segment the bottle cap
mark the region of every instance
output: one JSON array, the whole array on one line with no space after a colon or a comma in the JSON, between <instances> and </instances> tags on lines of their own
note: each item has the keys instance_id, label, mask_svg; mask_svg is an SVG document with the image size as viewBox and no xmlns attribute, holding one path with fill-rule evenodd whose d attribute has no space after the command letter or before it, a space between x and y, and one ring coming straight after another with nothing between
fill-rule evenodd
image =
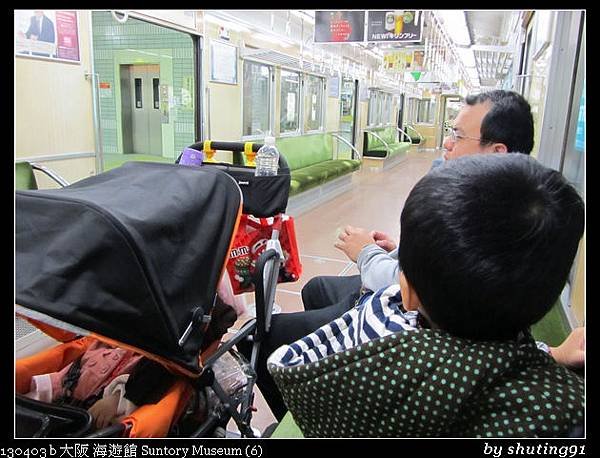
<instances>
[{"instance_id":1,"label":"bottle cap","mask_svg":"<svg viewBox=\"0 0 600 458\"><path fill-rule=\"evenodd\" d=\"M268 145L275 145L275 137L271 136L266 136L265 139L265 144Z\"/></svg>"}]
</instances>

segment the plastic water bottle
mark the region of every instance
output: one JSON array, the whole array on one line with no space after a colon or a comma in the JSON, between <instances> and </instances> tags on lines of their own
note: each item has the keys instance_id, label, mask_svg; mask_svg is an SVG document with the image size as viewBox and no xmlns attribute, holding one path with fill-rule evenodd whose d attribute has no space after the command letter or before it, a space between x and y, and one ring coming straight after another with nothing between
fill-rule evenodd
<instances>
[{"instance_id":1,"label":"plastic water bottle","mask_svg":"<svg viewBox=\"0 0 600 458\"><path fill-rule=\"evenodd\" d=\"M265 137L265 143L258 151L255 160L256 163L255 176L273 176L278 174L279 153L275 145L275 137Z\"/></svg>"},{"instance_id":2,"label":"plastic water bottle","mask_svg":"<svg viewBox=\"0 0 600 458\"><path fill-rule=\"evenodd\" d=\"M187 147L183 151L179 163L180 165L195 166L201 166L202 164L204 154L203 151L200 151Z\"/></svg>"}]
</instances>

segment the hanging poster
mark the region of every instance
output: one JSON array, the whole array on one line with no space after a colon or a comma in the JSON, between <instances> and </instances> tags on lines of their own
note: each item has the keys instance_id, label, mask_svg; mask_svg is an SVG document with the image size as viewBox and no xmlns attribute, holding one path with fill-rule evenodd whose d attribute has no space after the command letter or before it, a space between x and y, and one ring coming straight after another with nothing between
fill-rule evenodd
<instances>
[{"instance_id":1,"label":"hanging poster","mask_svg":"<svg viewBox=\"0 0 600 458\"><path fill-rule=\"evenodd\" d=\"M424 70L424 59L425 51L423 50L414 50L413 53L412 70L416 71L420 71Z\"/></svg>"},{"instance_id":2,"label":"hanging poster","mask_svg":"<svg viewBox=\"0 0 600 458\"><path fill-rule=\"evenodd\" d=\"M420 11L410 10L394 10L392 11L369 11L367 25L367 41L372 42L420 42L422 37L423 21L421 17Z\"/></svg>"},{"instance_id":3,"label":"hanging poster","mask_svg":"<svg viewBox=\"0 0 600 458\"><path fill-rule=\"evenodd\" d=\"M237 84L237 46L215 40L211 40L210 45L211 56L210 73L210 81L231 84Z\"/></svg>"},{"instance_id":4,"label":"hanging poster","mask_svg":"<svg viewBox=\"0 0 600 458\"><path fill-rule=\"evenodd\" d=\"M365 29L364 25L365 17L365 11L315 11L315 28L314 43L321 43L352 42L363 42Z\"/></svg>"},{"instance_id":5,"label":"hanging poster","mask_svg":"<svg viewBox=\"0 0 600 458\"><path fill-rule=\"evenodd\" d=\"M15 55L62 61L80 63L80 57L78 30L78 17L76 11L51 10L15 10L14 14L15 22Z\"/></svg>"}]
</instances>

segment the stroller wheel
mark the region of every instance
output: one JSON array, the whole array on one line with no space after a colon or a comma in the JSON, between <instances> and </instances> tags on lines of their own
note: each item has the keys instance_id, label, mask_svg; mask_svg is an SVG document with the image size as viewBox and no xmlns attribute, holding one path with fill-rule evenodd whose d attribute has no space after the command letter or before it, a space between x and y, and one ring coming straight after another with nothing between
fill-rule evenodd
<instances>
[{"instance_id":1,"label":"stroller wheel","mask_svg":"<svg viewBox=\"0 0 600 458\"><path fill-rule=\"evenodd\" d=\"M217 438L225 438L226 436L226 432L225 428L219 426L215 428L215 429L213 432L212 437Z\"/></svg>"}]
</instances>

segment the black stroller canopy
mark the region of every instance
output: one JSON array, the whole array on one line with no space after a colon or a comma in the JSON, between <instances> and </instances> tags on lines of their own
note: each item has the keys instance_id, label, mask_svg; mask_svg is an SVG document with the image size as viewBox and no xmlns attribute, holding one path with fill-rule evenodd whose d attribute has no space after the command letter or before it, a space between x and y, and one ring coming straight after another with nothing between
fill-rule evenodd
<instances>
[{"instance_id":1,"label":"black stroller canopy","mask_svg":"<svg viewBox=\"0 0 600 458\"><path fill-rule=\"evenodd\" d=\"M131 162L110 171L81 181L62 189L16 192L16 303L25 308L19 312L54 325L58 321L134 347L145 353L154 354L196 374L200 371L198 358L202 341L202 316L210 313L242 205L239 187L225 172L212 168L198 168L158 163Z\"/></svg>"}]
</instances>

